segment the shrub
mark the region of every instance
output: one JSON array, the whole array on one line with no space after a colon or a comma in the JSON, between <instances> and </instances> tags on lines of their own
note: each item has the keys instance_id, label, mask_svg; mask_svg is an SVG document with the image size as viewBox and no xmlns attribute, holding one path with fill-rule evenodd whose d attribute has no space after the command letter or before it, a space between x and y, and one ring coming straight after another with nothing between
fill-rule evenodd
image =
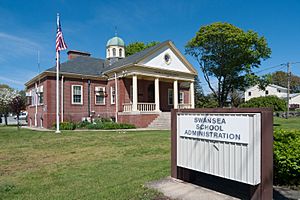
<instances>
[{"instance_id":1,"label":"shrub","mask_svg":"<svg viewBox=\"0 0 300 200\"><path fill-rule=\"evenodd\" d=\"M76 123L70 122L62 122L58 125L60 125L60 130L75 130L76 128ZM56 123L54 123L53 126L54 130L56 127Z\"/></svg>"},{"instance_id":2,"label":"shrub","mask_svg":"<svg viewBox=\"0 0 300 200\"><path fill-rule=\"evenodd\" d=\"M275 130L274 133L274 183L281 185L300 185L300 131L284 130Z\"/></svg>"},{"instance_id":3,"label":"shrub","mask_svg":"<svg viewBox=\"0 0 300 200\"><path fill-rule=\"evenodd\" d=\"M253 108L261 108L265 107L266 108L268 107L273 109L273 111L285 111L287 108L285 100L281 99L276 96L267 96L263 97L259 97L253 98L246 102L240 105L240 107Z\"/></svg>"},{"instance_id":4,"label":"shrub","mask_svg":"<svg viewBox=\"0 0 300 200\"><path fill-rule=\"evenodd\" d=\"M126 124L111 122L113 121L107 122L101 122L97 121L97 122L93 124L89 124L85 127L87 128L90 129L103 129L107 130L114 129L130 129L135 128L135 126L131 124Z\"/></svg>"},{"instance_id":5,"label":"shrub","mask_svg":"<svg viewBox=\"0 0 300 200\"><path fill-rule=\"evenodd\" d=\"M90 124L92 124L86 120L85 120L83 121L82 121L77 124L77 128L88 128L86 127Z\"/></svg>"}]
</instances>

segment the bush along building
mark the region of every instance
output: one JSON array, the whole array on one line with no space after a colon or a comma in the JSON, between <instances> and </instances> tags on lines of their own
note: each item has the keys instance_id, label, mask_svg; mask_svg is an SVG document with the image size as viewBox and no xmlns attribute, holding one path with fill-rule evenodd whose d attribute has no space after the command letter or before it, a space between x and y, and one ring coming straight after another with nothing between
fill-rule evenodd
<instances>
[{"instance_id":1,"label":"bush along building","mask_svg":"<svg viewBox=\"0 0 300 200\"><path fill-rule=\"evenodd\" d=\"M172 108L194 108L194 76L198 73L194 68L186 59L174 45L171 41L166 41L149 48L130 56L125 57L125 45L123 40L119 37L113 37L107 42L106 49L106 59L94 58L90 53L72 50L67 52L68 56L68 60L60 65L60 122L69 121L78 122L86 119L97 118L110 118L121 123L129 123L139 127L167 128L170 126L169 117ZM28 101L27 109L28 113L28 125L40 127L51 128L55 122L56 116L56 67L52 67L39 74L26 83L26 93Z\"/></svg>"}]
</instances>

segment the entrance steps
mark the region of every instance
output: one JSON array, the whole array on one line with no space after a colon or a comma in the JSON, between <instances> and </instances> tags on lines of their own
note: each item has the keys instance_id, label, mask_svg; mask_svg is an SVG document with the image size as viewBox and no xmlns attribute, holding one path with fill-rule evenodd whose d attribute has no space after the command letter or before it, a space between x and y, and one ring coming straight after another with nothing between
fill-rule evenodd
<instances>
[{"instance_id":1,"label":"entrance steps","mask_svg":"<svg viewBox=\"0 0 300 200\"><path fill-rule=\"evenodd\" d=\"M159 116L150 123L147 128L155 129L159 129L170 130L171 128L171 113L169 112L161 112Z\"/></svg>"}]
</instances>

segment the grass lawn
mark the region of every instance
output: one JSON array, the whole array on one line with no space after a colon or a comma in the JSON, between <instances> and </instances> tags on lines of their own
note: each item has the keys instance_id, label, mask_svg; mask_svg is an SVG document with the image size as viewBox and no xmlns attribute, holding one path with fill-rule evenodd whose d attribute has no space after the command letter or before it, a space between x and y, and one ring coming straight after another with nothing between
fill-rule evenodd
<instances>
[{"instance_id":1,"label":"grass lawn","mask_svg":"<svg viewBox=\"0 0 300 200\"><path fill-rule=\"evenodd\" d=\"M170 131L127 132L123 133L113 131L109 132L71 132L65 131L61 134L55 134L52 132L41 132L22 129L18 132L15 127L0 127L0 199L49 199L53 200L58 199L147 199L153 199L159 194L152 190L147 189L142 185L146 182L159 179L170 175Z\"/></svg>"},{"instance_id":2,"label":"grass lawn","mask_svg":"<svg viewBox=\"0 0 300 200\"><path fill-rule=\"evenodd\" d=\"M300 117L293 117L286 119L284 118L274 117L274 128L287 129L292 130L290 129L295 129L300 130Z\"/></svg>"}]
</instances>

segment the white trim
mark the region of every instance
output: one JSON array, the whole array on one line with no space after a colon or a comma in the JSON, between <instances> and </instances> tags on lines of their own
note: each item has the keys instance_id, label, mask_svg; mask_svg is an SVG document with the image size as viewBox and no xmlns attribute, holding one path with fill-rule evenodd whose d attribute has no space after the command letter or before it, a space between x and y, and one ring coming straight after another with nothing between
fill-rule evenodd
<instances>
[{"instance_id":1,"label":"white trim","mask_svg":"<svg viewBox=\"0 0 300 200\"><path fill-rule=\"evenodd\" d=\"M94 94L95 98L95 105L105 105L106 101L105 100L105 87L103 86L95 86L95 91L94 92L95 96ZM97 103L97 93L101 91L102 88L103 96L103 103Z\"/></svg>"},{"instance_id":2,"label":"white trim","mask_svg":"<svg viewBox=\"0 0 300 200\"><path fill-rule=\"evenodd\" d=\"M168 105L173 105L174 99L174 90L170 88L168 90ZM172 91L172 99L170 103L170 95Z\"/></svg>"},{"instance_id":3,"label":"white trim","mask_svg":"<svg viewBox=\"0 0 300 200\"><path fill-rule=\"evenodd\" d=\"M111 85L110 90L110 101L111 105L114 105L116 101L116 94L114 86L113 88ZM114 87L114 91L115 93L114 96L115 94L114 102L113 99L113 89Z\"/></svg>"},{"instance_id":4,"label":"white trim","mask_svg":"<svg viewBox=\"0 0 300 200\"><path fill-rule=\"evenodd\" d=\"M71 85L71 103L74 105L83 105L83 86L81 85ZM74 100L73 96L74 98L73 94L74 96L74 88L75 86L79 86L81 89L81 102L76 102L72 101Z\"/></svg>"}]
</instances>

